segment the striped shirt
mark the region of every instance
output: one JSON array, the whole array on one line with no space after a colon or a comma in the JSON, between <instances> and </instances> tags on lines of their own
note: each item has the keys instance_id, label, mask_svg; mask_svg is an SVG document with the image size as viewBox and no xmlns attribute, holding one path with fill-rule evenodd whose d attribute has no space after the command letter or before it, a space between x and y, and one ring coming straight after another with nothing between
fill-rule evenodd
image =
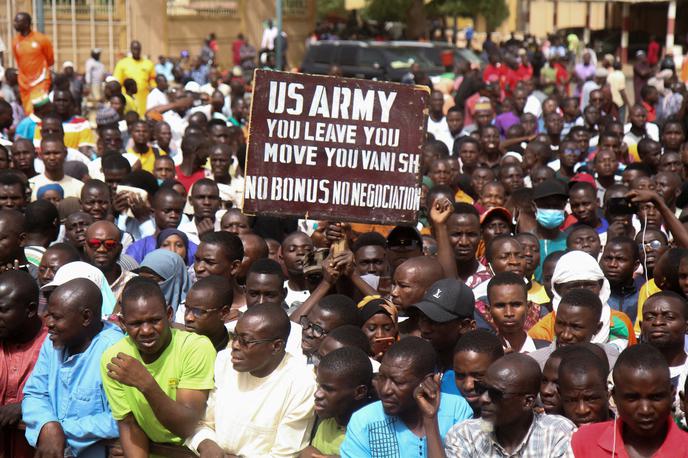
<instances>
[{"instance_id":1,"label":"striped shirt","mask_svg":"<svg viewBox=\"0 0 688 458\"><path fill-rule=\"evenodd\" d=\"M503 448L497 441L495 434L483 431L481 424L482 420L469 420L458 424L449 431L445 440L445 450L448 458L472 458L497 457L540 458L544 457L553 458L574 458L570 445L571 435L576 429L575 425L569 420L561 416L535 413L530 427L521 444L510 453Z\"/></svg>"}]
</instances>

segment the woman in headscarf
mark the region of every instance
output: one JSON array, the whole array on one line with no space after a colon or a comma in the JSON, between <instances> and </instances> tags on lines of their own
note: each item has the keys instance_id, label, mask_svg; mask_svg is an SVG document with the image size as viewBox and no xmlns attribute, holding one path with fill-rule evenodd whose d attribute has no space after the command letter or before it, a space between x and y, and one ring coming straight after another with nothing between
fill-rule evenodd
<instances>
[{"instance_id":1,"label":"woman in headscarf","mask_svg":"<svg viewBox=\"0 0 688 458\"><path fill-rule=\"evenodd\" d=\"M392 344L398 340L398 313L396 307L390 302L377 295L366 296L366 297L358 303L359 315L361 319L363 332L369 339L374 359L381 361L384 354Z\"/></svg>"},{"instance_id":2,"label":"woman in headscarf","mask_svg":"<svg viewBox=\"0 0 688 458\"><path fill-rule=\"evenodd\" d=\"M167 249L157 249L147 254L136 272L141 276L153 279L158 283L166 300L167 305L171 307L175 314L179 306L185 299L187 293L191 285L186 266L183 259L177 254Z\"/></svg>"},{"instance_id":3,"label":"woman in headscarf","mask_svg":"<svg viewBox=\"0 0 688 458\"><path fill-rule=\"evenodd\" d=\"M603 324L599 332L592 337L592 343L609 343L616 346L621 351L629 345L633 345L637 342L631 321L626 314L612 309L607 302L610 295L610 286L597 261L590 255L582 251L574 250L563 255L557 263L551 280L553 296L552 303L553 311L541 319L528 333L531 338L552 341L555 335L554 330L555 316L562 296L567 292L575 288L581 288L588 289L598 294L603 305L601 319Z\"/></svg>"},{"instance_id":4,"label":"woman in headscarf","mask_svg":"<svg viewBox=\"0 0 688 458\"><path fill-rule=\"evenodd\" d=\"M156 248L162 248L176 253L185 260L187 266L192 265L197 245L189 240L185 233L175 228L168 228L159 233L156 240Z\"/></svg>"}]
</instances>

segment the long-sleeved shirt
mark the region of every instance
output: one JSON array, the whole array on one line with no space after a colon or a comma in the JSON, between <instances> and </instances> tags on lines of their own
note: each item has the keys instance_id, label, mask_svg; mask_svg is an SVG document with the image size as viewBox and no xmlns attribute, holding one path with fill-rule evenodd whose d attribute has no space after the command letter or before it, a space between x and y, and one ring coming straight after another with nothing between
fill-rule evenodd
<instances>
[{"instance_id":1,"label":"long-sleeved shirt","mask_svg":"<svg viewBox=\"0 0 688 458\"><path fill-rule=\"evenodd\" d=\"M314 420L313 410L316 385L313 373L304 362L287 353L278 367L268 376L261 378L235 371L231 362L231 350L227 349L218 354L215 367L215 388L210 396L203 425L186 443L194 452L204 439L214 440L227 453L254 458L295 457L308 443Z\"/></svg>"},{"instance_id":2,"label":"long-sleeved shirt","mask_svg":"<svg viewBox=\"0 0 688 458\"><path fill-rule=\"evenodd\" d=\"M17 344L6 341L0 341L0 405L12 404L22 402L24 385L31 374L38 357L41 347L47 335L47 328L42 328L33 339L23 343ZM34 456L34 451L27 445L23 431L16 429L6 428L0 431L0 450L5 450L12 458L29 458Z\"/></svg>"},{"instance_id":3,"label":"long-sleeved shirt","mask_svg":"<svg viewBox=\"0 0 688 458\"><path fill-rule=\"evenodd\" d=\"M86 458L106 457L106 449L97 443L102 440L119 436L117 425L113 417L103 389L100 371L100 362L103 352L123 337L121 330L111 323L104 322L102 330L95 336L86 350L78 354L70 355L63 349L54 347L51 340L46 339L41 349L33 372L25 385L22 406L23 420L26 426L26 438L30 445L36 446L42 427L48 422L59 422L66 436L66 445L75 456Z\"/></svg>"}]
</instances>

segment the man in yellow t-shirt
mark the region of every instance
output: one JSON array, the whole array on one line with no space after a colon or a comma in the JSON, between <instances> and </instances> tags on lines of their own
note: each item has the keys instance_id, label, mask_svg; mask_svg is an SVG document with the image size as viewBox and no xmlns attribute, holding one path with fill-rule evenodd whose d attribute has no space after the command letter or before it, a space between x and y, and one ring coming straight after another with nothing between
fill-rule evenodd
<instances>
[{"instance_id":1,"label":"man in yellow t-shirt","mask_svg":"<svg viewBox=\"0 0 688 458\"><path fill-rule=\"evenodd\" d=\"M123 451L126 456L141 456L142 452L147 454L150 442L181 445L184 439L192 434L197 424L204 414L209 392L213 387L213 376L216 353L211 343L206 337L170 328L172 309L166 306L165 299L157 282L140 276L129 281L122 294L121 303L121 321L127 336L105 352L101 360L101 373L104 389L119 429Z\"/></svg>"},{"instance_id":2,"label":"man in yellow t-shirt","mask_svg":"<svg viewBox=\"0 0 688 458\"><path fill-rule=\"evenodd\" d=\"M141 57L141 43L135 40L130 45L131 56L126 57L117 62L114 70L113 75L122 85L125 79L130 78L136 82L137 88L137 92L135 95L138 115L142 117L145 115L147 97L154 82L155 76L154 64L148 59Z\"/></svg>"},{"instance_id":3,"label":"man in yellow t-shirt","mask_svg":"<svg viewBox=\"0 0 688 458\"><path fill-rule=\"evenodd\" d=\"M158 156L166 155L166 153L154 147L148 145L148 141L150 137L148 125L145 121L140 120L132 123L131 136L133 143L133 147L128 149L127 152L136 156L139 160L142 169L150 173L153 173L155 160Z\"/></svg>"}]
</instances>

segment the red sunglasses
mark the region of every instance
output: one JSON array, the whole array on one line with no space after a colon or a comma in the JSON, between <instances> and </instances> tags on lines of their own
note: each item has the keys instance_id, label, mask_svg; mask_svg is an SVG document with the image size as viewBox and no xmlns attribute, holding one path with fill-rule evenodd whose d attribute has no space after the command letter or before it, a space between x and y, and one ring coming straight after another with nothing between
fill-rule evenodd
<instances>
[{"instance_id":1,"label":"red sunglasses","mask_svg":"<svg viewBox=\"0 0 688 458\"><path fill-rule=\"evenodd\" d=\"M119 245L119 241L114 239L108 239L102 240L95 238L93 238L86 241L90 248L96 250L103 246L109 251L115 248Z\"/></svg>"}]
</instances>

